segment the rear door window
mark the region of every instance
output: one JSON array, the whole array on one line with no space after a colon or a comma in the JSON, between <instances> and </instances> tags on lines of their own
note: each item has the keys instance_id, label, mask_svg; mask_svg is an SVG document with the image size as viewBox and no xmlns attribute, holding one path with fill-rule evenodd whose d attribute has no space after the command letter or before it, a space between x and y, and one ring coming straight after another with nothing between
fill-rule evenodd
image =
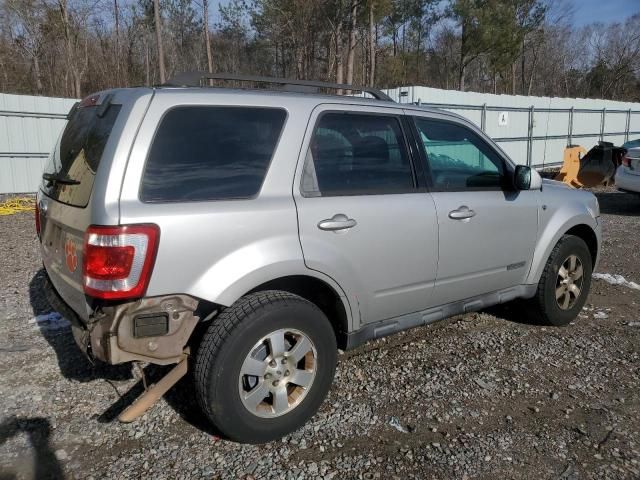
<instances>
[{"instance_id":1,"label":"rear door window","mask_svg":"<svg viewBox=\"0 0 640 480\"><path fill-rule=\"evenodd\" d=\"M71 185L66 182L54 182L43 180L42 189L47 195L61 202L78 207L85 207L88 203L92 190L94 181L103 153L106 144L122 106L112 104L98 117L98 106L90 106L75 108L72 112L68 122L50 158L44 173L79 183Z\"/></svg>"},{"instance_id":2,"label":"rear door window","mask_svg":"<svg viewBox=\"0 0 640 480\"><path fill-rule=\"evenodd\" d=\"M302 180L302 192L306 197L319 196L364 195L415 192L414 176L403 133L398 117L387 115L330 112L322 115L317 124L307 154Z\"/></svg>"},{"instance_id":3,"label":"rear door window","mask_svg":"<svg viewBox=\"0 0 640 480\"><path fill-rule=\"evenodd\" d=\"M145 202L169 202L251 198L259 193L286 119L286 111L278 108L252 107L185 106L175 108L166 113L155 135L145 167L140 192L140 199Z\"/></svg>"}]
</instances>

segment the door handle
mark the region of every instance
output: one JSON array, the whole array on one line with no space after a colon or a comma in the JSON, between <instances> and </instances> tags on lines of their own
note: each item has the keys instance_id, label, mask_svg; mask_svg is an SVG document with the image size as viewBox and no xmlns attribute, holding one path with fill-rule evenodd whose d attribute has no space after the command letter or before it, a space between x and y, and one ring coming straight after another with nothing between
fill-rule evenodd
<instances>
[{"instance_id":1,"label":"door handle","mask_svg":"<svg viewBox=\"0 0 640 480\"><path fill-rule=\"evenodd\" d=\"M318 228L325 231L339 231L348 229L352 228L357 225L356 219L349 219L346 215L342 214L335 214L331 219L327 219L323 220L318 223Z\"/></svg>"},{"instance_id":2,"label":"door handle","mask_svg":"<svg viewBox=\"0 0 640 480\"><path fill-rule=\"evenodd\" d=\"M472 218L476 215L475 211L471 210L466 206L461 206L457 209L449 212L449 218L459 220L463 220Z\"/></svg>"}]
</instances>

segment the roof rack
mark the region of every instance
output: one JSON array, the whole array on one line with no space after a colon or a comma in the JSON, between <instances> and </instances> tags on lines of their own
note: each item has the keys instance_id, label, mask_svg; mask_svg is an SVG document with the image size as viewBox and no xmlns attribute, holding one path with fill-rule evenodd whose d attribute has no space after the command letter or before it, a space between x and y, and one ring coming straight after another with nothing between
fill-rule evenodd
<instances>
[{"instance_id":1,"label":"roof rack","mask_svg":"<svg viewBox=\"0 0 640 480\"><path fill-rule=\"evenodd\" d=\"M213 74L211 73L194 71L181 73L171 78L160 86L175 87L202 87L207 86L208 80L216 80L246 82L274 84L279 85L282 90L289 91L307 93L319 93L322 88L337 90L358 91L369 94L378 100L394 102L391 98L380 90L374 88L317 81L287 79L258 76L252 76L218 73Z\"/></svg>"}]
</instances>

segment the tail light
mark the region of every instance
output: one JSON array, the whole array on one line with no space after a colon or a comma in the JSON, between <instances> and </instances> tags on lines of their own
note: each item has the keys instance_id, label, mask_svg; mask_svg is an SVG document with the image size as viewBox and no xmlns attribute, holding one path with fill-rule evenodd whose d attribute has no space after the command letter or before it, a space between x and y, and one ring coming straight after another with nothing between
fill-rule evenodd
<instances>
[{"instance_id":1,"label":"tail light","mask_svg":"<svg viewBox=\"0 0 640 480\"><path fill-rule=\"evenodd\" d=\"M623 166L628 167L632 166L631 165L631 161L629 157L625 155L624 155L621 162Z\"/></svg>"},{"instance_id":2,"label":"tail light","mask_svg":"<svg viewBox=\"0 0 640 480\"><path fill-rule=\"evenodd\" d=\"M40 237L41 226L40 219L40 209L39 204L36 200L35 207L35 227L38 237Z\"/></svg>"},{"instance_id":3,"label":"tail light","mask_svg":"<svg viewBox=\"0 0 640 480\"><path fill-rule=\"evenodd\" d=\"M92 297L109 300L117 299L141 298L145 293L148 285L156 255L159 238L159 227L155 225L126 225L113 227L105 226L90 226L85 233L83 277L84 293Z\"/></svg>"}]
</instances>

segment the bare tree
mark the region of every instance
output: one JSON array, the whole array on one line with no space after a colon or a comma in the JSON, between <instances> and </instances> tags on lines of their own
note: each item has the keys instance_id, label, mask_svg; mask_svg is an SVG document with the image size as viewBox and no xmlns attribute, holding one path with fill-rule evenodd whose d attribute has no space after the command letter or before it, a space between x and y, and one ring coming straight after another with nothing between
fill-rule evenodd
<instances>
[{"instance_id":1,"label":"bare tree","mask_svg":"<svg viewBox=\"0 0 640 480\"><path fill-rule=\"evenodd\" d=\"M31 62L33 67L33 73L36 85L36 92L40 95L43 91L43 86L39 59L43 45L43 38L41 26L43 22L44 13L42 7L34 2L29 0L8 0L5 4L14 17L14 21L11 26L11 33L15 44L19 49L23 56Z\"/></svg>"},{"instance_id":2,"label":"bare tree","mask_svg":"<svg viewBox=\"0 0 640 480\"><path fill-rule=\"evenodd\" d=\"M354 64L356 44L357 13L359 2L359 0L351 0L350 9L350 19L348 48L347 57L346 80L347 84L353 84Z\"/></svg>"},{"instance_id":3,"label":"bare tree","mask_svg":"<svg viewBox=\"0 0 640 480\"><path fill-rule=\"evenodd\" d=\"M369 43L369 77L368 82L369 86L374 86L375 84L376 51L376 30L377 26L375 22L374 11L375 4L375 0L370 0L369 3L368 19L369 23L369 35L368 39Z\"/></svg>"},{"instance_id":4,"label":"bare tree","mask_svg":"<svg viewBox=\"0 0 640 480\"><path fill-rule=\"evenodd\" d=\"M635 101L640 98L640 16L631 17L617 24L574 27L568 0L229 0L220 4L220 20L214 24L207 18L212 0L162 0L126 0L0 0L0 87L2 91L79 97L84 93L113 87L164 82L172 72L196 69L283 76L331 80L343 83L361 83L385 88L411 84L499 93L518 91L528 95L563 96L593 96ZM510 14L514 9L547 5L540 23L529 23L527 15Z\"/></svg>"},{"instance_id":5,"label":"bare tree","mask_svg":"<svg viewBox=\"0 0 640 480\"><path fill-rule=\"evenodd\" d=\"M162 33L161 18L159 0L153 0L154 12L154 21L156 37L158 57L159 72L160 78L160 83L165 83L166 79L165 66L164 51L162 37Z\"/></svg>"},{"instance_id":6,"label":"bare tree","mask_svg":"<svg viewBox=\"0 0 640 480\"><path fill-rule=\"evenodd\" d=\"M204 36L206 48L207 58L208 72L213 74L213 62L211 48L211 44L209 32L209 23L208 4L208 0L203 0L203 22Z\"/></svg>"},{"instance_id":7,"label":"bare tree","mask_svg":"<svg viewBox=\"0 0 640 480\"><path fill-rule=\"evenodd\" d=\"M114 0L114 11L115 33L114 31L115 39L115 56L116 84L120 86L120 47L119 40L120 36L119 15L119 11L118 0Z\"/></svg>"},{"instance_id":8,"label":"bare tree","mask_svg":"<svg viewBox=\"0 0 640 480\"><path fill-rule=\"evenodd\" d=\"M72 12L67 0L58 0L57 4L58 6L65 44L65 53L67 69L71 76L71 91L73 96L77 98L82 98L82 79L88 67L88 39L86 35L86 30L87 18L90 13L90 6L79 5L77 10Z\"/></svg>"}]
</instances>

